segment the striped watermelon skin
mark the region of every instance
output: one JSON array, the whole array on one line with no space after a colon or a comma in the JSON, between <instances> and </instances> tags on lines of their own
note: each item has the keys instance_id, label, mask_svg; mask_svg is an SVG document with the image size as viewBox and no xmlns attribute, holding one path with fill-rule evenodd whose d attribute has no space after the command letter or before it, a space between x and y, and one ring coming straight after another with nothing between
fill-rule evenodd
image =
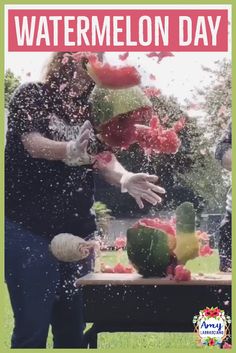
<instances>
[{"instance_id":1,"label":"striped watermelon skin","mask_svg":"<svg viewBox=\"0 0 236 353\"><path fill-rule=\"evenodd\" d=\"M139 273L145 277L157 276L160 277L165 277L167 268L173 261L173 256L172 252L169 247L168 240L168 235L162 231L149 227L141 226L137 228L132 228L128 229L127 234L127 252L129 259Z\"/></svg>"}]
</instances>

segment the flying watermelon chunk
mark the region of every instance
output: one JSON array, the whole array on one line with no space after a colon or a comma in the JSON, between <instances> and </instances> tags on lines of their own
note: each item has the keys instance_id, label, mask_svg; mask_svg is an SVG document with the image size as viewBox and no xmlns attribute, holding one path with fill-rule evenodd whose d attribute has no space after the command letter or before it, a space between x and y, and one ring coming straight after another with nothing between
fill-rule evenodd
<instances>
[{"instance_id":1,"label":"flying watermelon chunk","mask_svg":"<svg viewBox=\"0 0 236 353\"><path fill-rule=\"evenodd\" d=\"M88 56L88 63L86 64L88 73L98 86L101 87L113 89L120 89L129 88L140 84L141 80L141 76L137 70L134 66L123 66L119 67L115 66L112 66L108 63L104 63L98 60L97 55L93 54Z\"/></svg>"},{"instance_id":2,"label":"flying watermelon chunk","mask_svg":"<svg viewBox=\"0 0 236 353\"><path fill-rule=\"evenodd\" d=\"M148 122L152 115L152 104L143 91L137 86L129 88L116 90L95 86L95 87L90 97L90 101L93 111L94 120L98 131L103 141L111 147L124 148L128 148L129 146L137 141L135 124L144 124Z\"/></svg>"}]
</instances>

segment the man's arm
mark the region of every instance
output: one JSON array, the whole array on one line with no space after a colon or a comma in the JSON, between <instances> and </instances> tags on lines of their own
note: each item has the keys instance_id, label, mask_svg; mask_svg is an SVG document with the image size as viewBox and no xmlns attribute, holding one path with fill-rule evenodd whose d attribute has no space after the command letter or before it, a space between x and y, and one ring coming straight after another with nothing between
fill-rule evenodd
<instances>
[{"instance_id":1,"label":"man's arm","mask_svg":"<svg viewBox=\"0 0 236 353\"><path fill-rule=\"evenodd\" d=\"M22 137L22 142L24 147L33 158L38 158L50 160L62 160L67 164L73 166L91 163L92 157L88 154L87 149L91 132L89 122L86 122L81 129L82 132L76 141L62 142L54 141L44 137L39 133L32 132L24 134ZM143 200L155 205L161 201L161 197L157 194L164 194L166 190L155 184L158 180L158 176L141 173L137 173L137 174L129 172L119 163L113 154L109 163L97 163L99 171L110 184L122 187L121 188L121 192L128 192L136 201L140 208L144 208Z\"/></svg>"},{"instance_id":2,"label":"man's arm","mask_svg":"<svg viewBox=\"0 0 236 353\"><path fill-rule=\"evenodd\" d=\"M22 138L22 142L24 146L24 147L31 156L31 157L40 159L55 160L64 160L66 157L66 147L67 143L65 142L59 142L51 140L42 136L40 133L32 132L33 133L28 133L23 135Z\"/></svg>"},{"instance_id":3,"label":"man's arm","mask_svg":"<svg viewBox=\"0 0 236 353\"><path fill-rule=\"evenodd\" d=\"M215 158L219 160L224 168L230 171L232 170L232 146L231 148L232 142L231 123L230 123L228 128L227 130L220 141L219 142L216 147L215 156Z\"/></svg>"},{"instance_id":4,"label":"man's arm","mask_svg":"<svg viewBox=\"0 0 236 353\"><path fill-rule=\"evenodd\" d=\"M90 157L87 152L87 149L92 129L92 127L89 121L87 121L82 125L80 133L78 137L75 141L64 142L56 141L46 138L37 132L32 132L23 134L21 138L24 147L31 156L33 158L52 160L59 160L63 161L69 165L81 165L90 163Z\"/></svg>"}]
</instances>

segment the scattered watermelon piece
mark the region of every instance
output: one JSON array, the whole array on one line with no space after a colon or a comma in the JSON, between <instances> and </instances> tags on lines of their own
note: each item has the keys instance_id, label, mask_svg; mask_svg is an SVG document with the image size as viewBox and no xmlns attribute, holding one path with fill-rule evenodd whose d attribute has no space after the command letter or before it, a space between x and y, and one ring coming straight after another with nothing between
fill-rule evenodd
<instances>
[{"instance_id":1,"label":"scattered watermelon piece","mask_svg":"<svg viewBox=\"0 0 236 353\"><path fill-rule=\"evenodd\" d=\"M127 59L129 55L129 52L125 52L127 53L121 54L119 55L119 59L123 61Z\"/></svg>"},{"instance_id":2,"label":"scattered watermelon piece","mask_svg":"<svg viewBox=\"0 0 236 353\"><path fill-rule=\"evenodd\" d=\"M148 87L144 89L144 93L149 97L151 98L154 97L158 97L161 93L160 89L159 89L155 87Z\"/></svg>"},{"instance_id":3,"label":"scattered watermelon piece","mask_svg":"<svg viewBox=\"0 0 236 353\"><path fill-rule=\"evenodd\" d=\"M175 55L171 52L166 52L162 51L164 52L158 52L160 53L155 52L151 52L145 55L150 58L152 58L157 57L158 59L157 63L159 63L164 59L162 58L168 57L172 57Z\"/></svg>"},{"instance_id":4,"label":"scattered watermelon piece","mask_svg":"<svg viewBox=\"0 0 236 353\"><path fill-rule=\"evenodd\" d=\"M156 80L156 76L154 74L150 74L149 78L151 79L149 80Z\"/></svg>"},{"instance_id":5,"label":"scattered watermelon piece","mask_svg":"<svg viewBox=\"0 0 236 353\"><path fill-rule=\"evenodd\" d=\"M104 273L114 273L114 268L108 265L105 265L103 262L101 265L101 272Z\"/></svg>"},{"instance_id":6,"label":"scattered watermelon piece","mask_svg":"<svg viewBox=\"0 0 236 353\"><path fill-rule=\"evenodd\" d=\"M127 241L125 237L121 237L120 235L120 237L116 237L115 242L115 248L116 250L120 249L124 249L126 246Z\"/></svg>"},{"instance_id":7,"label":"scattered watermelon piece","mask_svg":"<svg viewBox=\"0 0 236 353\"><path fill-rule=\"evenodd\" d=\"M159 57L159 54L156 52L151 52L145 55L150 58L156 57Z\"/></svg>"},{"instance_id":8,"label":"scattered watermelon piece","mask_svg":"<svg viewBox=\"0 0 236 353\"><path fill-rule=\"evenodd\" d=\"M134 268L131 266L126 266L125 269L125 273L133 273L134 272Z\"/></svg>"},{"instance_id":9,"label":"scattered watermelon piece","mask_svg":"<svg viewBox=\"0 0 236 353\"><path fill-rule=\"evenodd\" d=\"M213 250L209 245L206 245L202 246L199 250L199 256L209 256L213 254Z\"/></svg>"},{"instance_id":10,"label":"scattered watermelon piece","mask_svg":"<svg viewBox=\"0 0 236 353\"><path fill-rule=\"evenodd\" d=\"M186 121L184 117L181 117L178 121L174 123L172 127L176 133L180 131L184 128Z\"/></svg>"},{"instance_id":11,"label":"scattered watermelon piece","mask_svg":"<svg viewBox=\"0 0 236 353\"><path fill-rule=\"evenodd\" d=\"M172 57L175 55L171 52L160 52L158 55L158 63L160 63L161 62L163 58L168 57Z\"/></svg>"},{"instance_id":12,"label":"scattered watermelon piece","mask_svg":"<svg viewBox=\"0 0 236 353\"><path fill-rule=\"evenodd\" d=\"M196 234L199 240L207 242L209 242L209 236L207 232L204 232L200 230L198 230L197 229Z\"/></svg>"},{"instance_id":13,"label":"scattered watermelon piece","mask_svg":"<svg viewBox=\"0 0 236 353\"><path fill-rule=\"evenodd\" d=\"M191 279L191 272L182 265L179 265L175 267L175 274L174 279L177 281L190 281Z\"/></svg>"},{"instance_id":14,"label":"scattered watermelon piece","mask_svg":"<svg viewBox=\"0 0 236 353\"><path fill-rule=\"evenodd\" d=\"M174 277L175 273L175 267L176 266L170 265L168 266L167 267L166 272L167 276L169 276Z\"/></svg>"},{"instance_id":15,"label":"scattered watermelon piece","mask_svg":"<svg viewBox=\"0 0 236 353\"><path fill-rule=\"evenodd\" d=\"M62 60L62 64L64 65L68 63L69 59L69 58L68 54L64 54Z\"/></svg>"},{"instance_id":16,"label":"scattered watermelon piece","mask_svg":"<svg viewBox=\"0 0 236 353\"><path fill-rule=\"evenodd\" d=\"M114 268L114 273L125 273L125 266L120 263L119 263L115 265Z\"/></svg>"},{"instance_id":17,"label":"scattered watermelon piece","mask_svg":"<svg viewBox=\"0 0 236 353\"><path fill-rule=\"evenodd\" d=\"M126 266L120 263L116 264L114 267L107 265L103 263L101 265L101 272L104 273L121 273L125 274L132 273L135 271L132 265L130 265Z\"/></svg>"}]
</instances>

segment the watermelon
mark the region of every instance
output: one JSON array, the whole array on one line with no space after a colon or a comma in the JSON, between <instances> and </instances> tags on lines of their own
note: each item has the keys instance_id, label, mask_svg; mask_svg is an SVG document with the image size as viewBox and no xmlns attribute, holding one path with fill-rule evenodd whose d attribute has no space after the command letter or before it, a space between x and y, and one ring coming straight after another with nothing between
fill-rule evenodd
<instances>
[{"instance_id":1,"label":"watermelon","mask_svg":"<svg viewBox=\"0 0 236 353\"><path fill-rule=\"evenodd\" d=\"M179 266L176 266L174 275L174 279L177 281L187 281L191 280L191 272L182 265L177 265Z\"/></svg>"},{"instance_id":2,"label":"watermelon","mask_svg":"<svg viewBox=\"0 0 236 353\"><path fill-rule=\"evenodd\" d=\"M135 124L140 124L145 123L150 120L152 113L152 106L150 101L141 89L137 86L126 89L113 90L105 88L100 88L96 85L90 97L90 101L93 111L94 121L98 132L102 140L111 147L123 148L127 148L132 144L136 142L136 131Z\"/></svg>"},{"instance_id":3,"label":"watermelon","mask_svg":"<svg viewBox=\"0 0 236 353\"><path fill-rule=\"evenodd\" d=\"M172 259L172 252L169 246L169 242L167 233L154 227L140 223L135 225L127 231L127 253L130 261L134 266L140 274L146 277L153 276L157 276L161 277L166 276L166 272L167 268L171 263Z\"/></svg>"},{"instance_id":4,"label":"watermelon","mask_svg":"<svg viewBox=\"0 0 236 353\"><path fill-rule=\"evenodd\" d=\"M131 265L127 266L124 265L120 263L118 263L113 267L110 266L103 263L101 265L101 272L104 273L120 273L127 274L132 273L134 272L134 268Z\"/></svg>"},{"instance_id":5,"label":"watermelon","mask_svg":"<svg viewBox=\"0 0 236 353\"><path fill-rule=\"evenodd\" d=\"M120 89L132 87L140 84L141 80L141 76L137 70L134 66L122 66L120 67L112 66L108 63L104 63L98 60L97 56L93 54L88 56L87 69L88 73L98 86L113 89Z\"/></svg>"},{"instance_id":6,"label":"watermelon","mask_svg":"<svg viewBox=\"0 0 236 353\"><path fill-rule=\"evenodd\" d=\"M197 235L195 229L195 211L192 203L186 202L177 207L176 212L176 247L174 252L177 257L179 264L185 264L189 259L193 259L198 256L199 252L199 243Z\"/></svg>"},{"instance_id":7,"label":"watermelon","mask_svg":"<svg viewBox=\"0 0 236 353\"><path fill-rule=\"evenodd\" d=\"M101 272L104 273L114 273L114 268L110 266L103 263L102 265L101 263Z\"/></svg>"},{"instance_id":8,"label":"watermelon","mask_svg":"<svg viewBox=\"0 0 236 353\"><path fill-rule=\"evenodd\" d=\"M138 227L143 226L161 230L162 231L167 234L168 238L168 243L170 250L174 250L174 249L176 245L176 241L175 237L176 233L175 224L174 226L173 221L165 221L158 218L151 219L145 218L140 220L132 227L136 228L140 228Z\"/></svg>"},{"instance_id":9,"label":"watermelon","mask_svg":"<svg viewBox=\"0 0 236 353\"><path fill-rule=\"evenodd\" d=\"M96 124L100 126L100 125L104 124L117 117L122 118L122 114L126 120L128 118L125 114L133 112L145 107L151 109L152 105L150 101L140 87L137 86L126 89L114 90L106 88L102 88L95 86L92 92L89 100L92 106L93 111Z\"/></svg>"},{"instance_id":10,"label":"watermelon","mask_svg":"<svg viewBox=\"0 0 236 353\"><path fill-rule=\"evenodd\" d=\"M146 276L157 276L162 277L168 275L174 276L178 280L190 280L191 274L186 270L184 266L187 261L196 257L199 255L199 242L198 237L195 231L195 211L192 203L185 202L176 209L176 222L172 219L169 221L161 220L157 218L152 219L144 218L135 223L132 228L129 228L127 232L127 253L130 261L141 275Z\"/></svg>"}]
</instances>

